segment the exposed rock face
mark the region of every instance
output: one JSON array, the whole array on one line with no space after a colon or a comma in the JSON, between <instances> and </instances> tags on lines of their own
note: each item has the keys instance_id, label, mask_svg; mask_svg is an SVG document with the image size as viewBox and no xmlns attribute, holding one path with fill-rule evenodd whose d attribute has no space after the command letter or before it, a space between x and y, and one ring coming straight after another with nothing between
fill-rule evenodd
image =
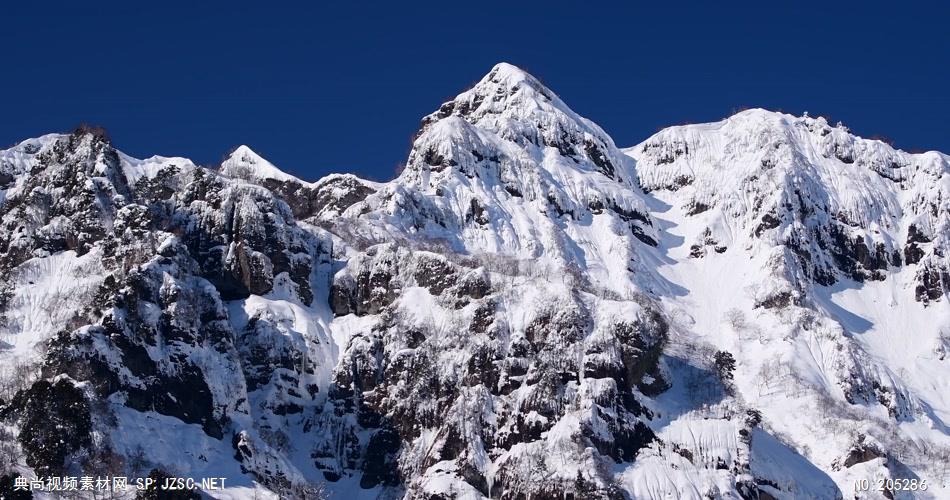
<instances>
[{"instance_id":1,"label":"exposed rock face","mask_svg":"<svg viewBox=\"0 0 950 500\"><path fill-rule=\"evenodd\" d=\"M371 434L362 461L364 487L406 481L413 497L426 497L425 486L416 479L433 466L487 496L489 487L512 495L538 493L517 472L557 444L543 438L559 425L571 431L569 439L596 453L591 459L633 460L637 451L655 438L642 419L650 414L636 399L641 390L654 393L664 388L657 364L667 332L665 320L648 305L627 304L629 315L598 319L591 315L591 298L571 295L567 289L554 290L542 301L522 303L519 293L536 285L531 280L512 289L493 289L489 283L477 286L467 284L479 269L435 255L386 244L370 248L365 258L349 260L348 267L335 276L333 303L338 314L375 315L371 329L352 338L334 374L332 405L358 413L357 424L344 435ZM594 476L577 483L575 476L553 480L542 489L550 495L592 495L610 498L619 495L608 476ZM353 452L332 448L340 441L331 438L316 455L329 480L346 471L338 457ZM532 311L534 318L522 326L505 314L514 309ZM343 422L330 420L319 434L334 435L332 428L347 425ZM501 463L499 472L488 470L486 459ZM406 297L427 297L422 313L417 302Z\"/></svg>"},{"instance_id":2,"label":"exposed rock face","mask_svg":"<svg viewBox=\"0 0 950 500\"><path fill-rule=\"evenodd\" d=\"M315 209L307 215L313 217L318 220L340 215L350 207L377 191L369 183L351 175L343 175L331 175L315 183L311 193L312 204Z\"/></svg>"},{"instance_id":3,"label":"exposed rock face","mask_svg":"<svg viewBox=\"0 0 950 500\"><path fill-rule=\"evenodd\" d=\"M127 286L110 295L104 290L100 298L108 306L96 324L69 332L65 331L51 342L46 371L50 374L65 373L77 380L89 381L99 397L105 399L120 391L127 406L142 411L151 410L202 426L210 436L221 438L229 413L242 410L235 396L247 391L238 380L231 381L236 387L210 388L205 378L221 364L233 371L239 368L239 360L234 356L233 335L219 295L204 281L189 275L172 259L160 257L155 268L147 267L127 277ZM197 348L203 350L205 359L199 361L189 355ZM235 389L228 395L221 389Z\"/></svg>"},{"instance_id":4,"label":"exposed rock face","mask_svg":"<svg viewBox=\"0 0 950 500\"><path fill-rule=\"evenodd\" d=\"M283 172L259 156L246 146L240 146L223 162L220 171L224 175L232 179L240 179L265 188L285 201L291 209L294 219L303 220L312 217L328 217L340 214L350 206L376 191L370 184L352 175L345 174L329 176L315 183L306 182Z\"/></svg>"},{"instance_id":5,"label":"exposed rock face","mask_svg":"<svg viewBox=\"0 0 950 500\"><path fill-rule=\"evenodd\" d=\"M859 445L849 451L849 452L843 463L844 467L850 467L857 464L869 461L874 459L883 457L884 455L881 451L872 446L866 445Z\"/></svg>"},{"instance_id":6,"label":"exposed rock face","mask_svg":"<svg viewBox=\"0 0 950 500\"><path fill-rule=\"evenodd\" d=\"M97 258L102 278L87 297L63 298L69 320L43 332L49 339L42 362L42 379L21 390L3 414L20 427L20 438L34 470L57 472L103 453L112 453L113 442L94 442L89 435L127 409L173 417L187 424L196 424L211 438L221 439L247 425L256 436L258 411L285 415L301 397L313 405L314 394L307 394L305 377L315 375L309 355L306 343L283 345L279 356L270 354L285 336L272 331L266 318L257 318L238 329L225 303L274 292L307 308L314 301L313 280L329 255L329 243L298 227L287 205L265 189L224 178L188 163L166 163L145 175L126 163L104 138L79 131L69 136L51 137L35 150L4 202L3 265L12 271L8 287L29 273L33 262L43 262L62 252ZM68 419L73 433L56 442L50 442L56 418ZM262 353L263 331L271 332L271 344ZM19 317L15 302L2 312ZM262 391L270 395L263 402L251 395ZM279 366L286 370L279 379L270 376ZM248 404L252 398L259 405L252 410Z\"/></svg>"},{"instance_id":7,"label":"exposed rock face","mask_svg":"<svg viewBox=\"0 0 950 500\"><path fill-rule=\"evenodd\" d=\"M4 222L0 232L0 251L3 255L0 265L8 271L34 255L71 250L81 255L89 251L94 244L112 230L111 224L116 215L117 204L121 205L129 195L129 188L125 178L118 169L119 159L116 152L103 137L90 134L73 134L56 141L42 150L34 153L28 171L26 166L7 165L10 177L15 175L20 179L17 183L18 195L7 197L0 209Z\"/></svg>"},{"instance_id":8,"label":"exposed rock face","mask_svg":"<svg viewBox=\"0 0 950 500\"><path fill-rule=\"evenodd\" d=\"M303 302L308 303L313 299L309 281L313 263L310 249L314 246L312 237L295 226L293 217L285 204L268 192L253 187L227 186L198 169L194 179L177 202L183 205L180 212L172 215L173 223L180 221L189 225L179 228L172 226L171 231L183 231L183 241L197 257L202 266L203 275L213 283L226 299L242 298L252 294L261 295L272 289L275 277L285 271L295 284Z\"/></svg>"}]
</instances>

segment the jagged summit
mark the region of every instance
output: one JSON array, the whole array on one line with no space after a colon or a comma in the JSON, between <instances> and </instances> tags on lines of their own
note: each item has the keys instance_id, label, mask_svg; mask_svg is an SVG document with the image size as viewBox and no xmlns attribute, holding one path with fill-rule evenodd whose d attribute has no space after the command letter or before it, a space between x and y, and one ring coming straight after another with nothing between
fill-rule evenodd
<instances>
[{"instance_id":1,"label":"jagged summit","mask_svg":"<svg viewBox=\"0 0 950 500\"><path fill-rule=\"evenodd\" d=\"M558 99L551 90L546 87L534 76L512 64L503 62L497 64L474 85L469 89L458 95L454 101L464 101L477 95L493 94L499 96L491 101L496 102L513 97L517 94L532 98L555 102L560 105L566 107L563 102Z\"/></svg>"},{"instance_id":2,"label":"jagged summit","mask_svg":"<svg viewBox=\"0 0 950 500\"><path fill-rule=\"evenodd\" d=\"M471 156L470 150L480 147L490 150L489 159L499 147L491 144L494 139L514 145L523 150L521 156L534 156L538 161L547 157L546 148L554 148L559 156L571 161L576 169L596 171L621 182L633 181L633 175L613 141L599 126L575 113L550 90L528 73L510 64L502 63L497 65L474 86L443 105L436 112L425 117L416 141L407 166L410 173L415 159L422 159L429 167L450 166L452 162L461 164ZM450 147L445 139L464 139L457 147ZM476 147L462 150L468 144ZM420 170L431 170L422 165Z\"/></svg>"},{"instance_id":3,"label":"jagged summit","mask_svg":"<svg viewBox=\"0 0 950 500\"><path fill-rule=\"evenodd\" d=\"M629 294L633 289L629 273L622 271L644 265L635 255L637 244L656 245L656 230L637 183L632 161L617 148L610 137L590 121L578 116L535 78L513 66L500 63L477 84L441 106L437 112L425 118L400 177L345 211L352 218L326 221L331 224L348 226L347 232L366 224L364 236L388 234L393 238L440 241L459 252L472 254L503 253L522 259L534 259L555 269L572 268L591 270L595 282Z\"/></svg>"},{"instance_id":4,"label":"jagged summit","mask_svg":"<svg viewBox=\"0 0 950 500\"><path fill-rule=\"evenodd\" d=\"M555 108L570 115L576 119L581 119L562 101L536 78L520 68L507 63L500 63L495 66L473 87L457 96L453 101L443 104L440 110L425 119L440 118L452 113L464 116L471 116L476 120L486 114L508 112L510 116L517 113L529 114L534 109L545 111Z\"/></svg>"}]
</instances>

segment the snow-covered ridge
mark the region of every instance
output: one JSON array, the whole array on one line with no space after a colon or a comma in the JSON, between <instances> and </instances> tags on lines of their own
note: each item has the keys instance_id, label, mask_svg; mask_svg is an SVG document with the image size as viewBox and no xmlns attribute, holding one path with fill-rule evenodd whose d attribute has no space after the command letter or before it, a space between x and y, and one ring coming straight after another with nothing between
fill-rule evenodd
<instances>
[{"instance_id":1,"label":"snow-covered ridge","mask_svg":"<svg viewBox=\"0 0 950 500\"><path fill-rule=\"evenodd\" d=\"M0 444L24 452L14 468L29 476L97 463L115 464L131 477L159 470L180 475L227 475L235 486L220 495L241 499L274 492L282 498L315 498L320 485L339 498L844 498L859 479L905 478L929 481L920 498L945 498L950 477L940 465L950 460L950 302L948 298L948 157L939 153L907 154L817 119L751 109L716 123L672 127L623 152L597 125L579 116L536 78L509 64L499 64L474 86L425 117L401 175L380 184L338 173L310 183L285 173L243 145L214 171L180 158L131 159L94 131L43 136L0 153Z\"/></svg>"},{"instance_id":2,"label":"snow-covered ridge","mask_svg":"<svg viewBox=\"0 0 950 500\"><path fill-rule=\"evenodd\" d=\"M403 240L438 242L457 252L471 254L498 254L533 261L553 269L577 269L599 285L623 294L632 293L635 287L626 273L610 273L610 269L632 269L645 265L635 249L656 244L656 231L636 180L633 164L600 128L573 112L553 93L533 77L509 64L499 64L474 86L425 118L401 176L347 210L343 219L325 221L343 227L332 230L368 241L380 241L380 235Z\"/></svg>"},{"instance_id":3,"label":"snow-covered ridge","mask_svg":"<svg viewBox=\"0 0 950 500\"><path fill-rule=\"evenodd\" d=\"M518 145L529 154L536 148L553 147L563 156L575 158L573 168L590 171L599 171L608 177L635 185L629 164L622 161L612 139L596 124L576 114L558 97L535 78L513 65L502 63L497 65L477 84L423 119L421 135L428 133L431 126L441 124L429 143L416 141L415 153L425 156L430 167L439 166L438 158L450 163L456 151L464 159L470 159L460 149L477 138L466 124L477 130ZM403 177L414 177L412 170L407 167L414 163L412 153Z\"/></svg>"},{"instance_id":4,"label":"snow-covered ridge","mask_svg":"<svg viewBox=\"0 0 950 500\"><path fill-rule=\"evenodd\" d=\"M716 123L670 127L625 152L637 160L637 173L644 189L669 191L674 202L695 218L697 233L688 236L692 241L715 241L722 247L737 245L768 249L777 244L792 249L803 273L821 284L829 284L843 278L880 279L906 265L919 266L918 280L920 301L938 300L950 286L948 252L950 248L950 158L939 153L908 154L880 141L857 138L841 125L831 127L824 118L798 117L753 108Z\"/></svg>"}]
</instances>

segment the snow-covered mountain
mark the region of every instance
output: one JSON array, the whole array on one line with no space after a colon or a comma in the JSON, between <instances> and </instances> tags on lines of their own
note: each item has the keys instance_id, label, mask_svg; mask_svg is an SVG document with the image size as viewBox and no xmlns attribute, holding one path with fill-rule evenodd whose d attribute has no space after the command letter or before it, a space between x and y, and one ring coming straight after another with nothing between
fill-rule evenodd
<instances>
[{"instance_id":1,"label":"snow-covered mountain","mask_svg":"<svg viewBox=\"0 0 950 500\"><path fill-rule=\"evenodd\" d=\"M344 173L308 183L283 172L243 145L213 171L181 158L134 159L118 152L101 131L87 129L25 141L0 153L0 470L11 476L92 475L227 477L227 490L205 492L220 498L564 498L950 498L950 157L939 153L909 154L811 118L750 109L720 122L669 128L624 151L598 126L579 116L534 77L509 64L498 64L477 84L423 119L404 169L394 181L376 184ZM855 492L855 484L892 479L917 490Z\"/></svg>"}]
</instances>

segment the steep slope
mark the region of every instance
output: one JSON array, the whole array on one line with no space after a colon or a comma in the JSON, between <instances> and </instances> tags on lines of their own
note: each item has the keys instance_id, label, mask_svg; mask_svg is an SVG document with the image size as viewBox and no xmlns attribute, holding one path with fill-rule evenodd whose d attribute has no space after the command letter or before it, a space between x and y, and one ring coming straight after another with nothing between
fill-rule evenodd
<instances>
[{"instance_id":1,"label":"steep slope","mask_svg":"<svg viewBox=\"0 0 950 500\"><path fill-rule=\"evenodd\" d=\"M854 137L842 126L832 127L822 118L797 117L751 109L715 124L674 127L663 131L628 151L637 161L638 177L646 190L678 191L678 206L690 215L702 215L710 231L691 236L698 246L696 253L706 252L704 238L725 247L748 236L768 247L780 246L795 255L787 260L789 275L800 275L803 282L831 285L845 279L861 282L882 280L893 270L911 268L916 300L926 303L944 298L950 288L950 224L946 215L950 202L950 157L934 152L915 155L896 150L882 142Z\"/></svg>"},{"instance_id":2,"label":"steep slope","mask_svg":"<svg viewBox=\"0 0 950 500\"><path fill-rule=\"evenodd\" d=\"M502 63L472 88L424 119L403 173L336 217L313 220L337 236L337 251L346 257L345 266L335 275L331 302L337 317L331 325L335 336L347 339L335 377L334 412L344 417L353 409L361 416L353 426L343 418L328 421L319 433L331 437L318 455L330 478L352 474L362 461L362 485L402 485L410 498L577 496L591 498L622 498L609 464L631 459L654 438L645 422L651 416L638 399L665 387L657 368L668 325L651 300L640 292L632 270L645 265L639 249L655 246L657 236L636 181L632 165L600 128L579 117L531 75ZM367 443L355 438L369 434Z\"/></svg>"},{"instance_id":3,"label":"steep slope","mask_svg":"<svg viewBox=\"0 0 950 500\"><path fill-rule=\"evenodd\" d=\"M307 482L280 452L281 433L294 431L293 416L322 401L334 355L327 351L325 325L328 245L295 224L288 205L263 188L222 177L180 159L133 160L116 151L101 132L80 130L72 134L27 141L4 153L2 169L11 176L5 186L0 233L0 264L3 268L3 333L11 347L0 351L5 366L2 416L11 427L4 427L5 460L13 460L41 475L94 471L143 477L152 469L201 475L222 474L250 485L250 473L277 489L303 488ZM238 443L256 456L234 460ZM19 437L14 445L7 431Z\"/></svg>"},{"instance_id":4,"label":"steep slope","mask_svg":"<svg viewBox=\"0 0 950 500\"><path fill-rule=\"evenodd\" d=\"M556 269L572 266L602 286L620 293L632 291L627 279L609 270L637 267L636 247L655 244L656 234L639 190L631 161L617 149L612 140L597 126L574 113L537 79L510 65L499 64L475 86L424 119L401 176L362 202L350 207L345 215L353 216L336 225L358 225L346 230L370 242L394 238L440 241L451 251L469 254L494 254L521 260L529 260Z\"/></svg>"},{"instance_id":5,"label":"steep slope","mask_svg":"<svg viewBox=\"0 0 950 500\"><path fill-rule=\"evenodd\" d=\"M946 396L950 370L945 359L950 320L946 285L950 204L950 169L947 156L936 153L910 155L879 142L858 138L820 118L798 117L751 109L717 123L668 128L627 151L636 161L640 182L656 198L654 215L666 232L660 244L671 260L658 271L689 292L663 299L669 310L680 311L691 335L735 356L735 394L763 415L763 427L776 432L818 468L830 475L846 493L856 480L889 477L925 477L946 489L946 473L940 466L950 455L947 421L950 411Z\"/></svg>"}]
</instances>

